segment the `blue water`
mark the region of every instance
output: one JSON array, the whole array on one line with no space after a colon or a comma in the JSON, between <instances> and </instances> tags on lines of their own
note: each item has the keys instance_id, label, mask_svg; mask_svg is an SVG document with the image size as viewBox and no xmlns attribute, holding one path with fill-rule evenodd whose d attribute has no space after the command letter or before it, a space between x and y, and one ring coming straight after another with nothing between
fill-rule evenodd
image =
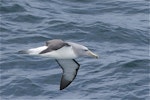
<instances>
[{"instance_id":1,"label":"blue water","mask_svg":"<svg viewBox=\"0 0 150 100\"><path fill-rule=\"evenodd\" d=\"M95 99L100 100L150 100L150 63L149 54L150 37L149 16L150 12L149 7L150 3L149 0L1 0L0 3L0 48L1 57L0 62L0 100L50 100L54 99L63 100L70 100L74 99L87 100ZM17 51L45 45L46 40L57 39L55 38L75 42L84 45L100 56L100 59L86 58L82 58L76 59L81 65L76 78L65 90L60 91L59 87L62 70L55 61L47 58L25 55L18 54Z\"/></svg>"}]
</instances>

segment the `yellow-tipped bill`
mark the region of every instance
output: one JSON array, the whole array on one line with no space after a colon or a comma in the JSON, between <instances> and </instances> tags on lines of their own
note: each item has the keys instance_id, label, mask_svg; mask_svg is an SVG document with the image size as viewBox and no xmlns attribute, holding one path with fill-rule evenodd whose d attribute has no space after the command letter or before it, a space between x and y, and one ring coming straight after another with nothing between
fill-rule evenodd
<instances>
[{"instance_id":1,"label":"yellow-tipped bill","mask_svg":"<svg viewBox=\"0 0 150 100\"><path fill-rule=\"evenodd\" d=\"M100 57L89 50L87 53L89 56L93 57L98 59Z\"/></svg>"}]
</instances>

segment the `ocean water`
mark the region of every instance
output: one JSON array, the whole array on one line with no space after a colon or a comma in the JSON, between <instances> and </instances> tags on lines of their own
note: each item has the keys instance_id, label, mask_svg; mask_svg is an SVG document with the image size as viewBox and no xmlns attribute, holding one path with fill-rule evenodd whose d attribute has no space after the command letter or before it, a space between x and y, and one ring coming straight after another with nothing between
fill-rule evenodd
<instances>
[{"instance_id":1,"label":"ocean water","mask_svg":"<svg viewBox=\"0 0 150 100\"><path fill-rule=\"evenodd\" d=\"M101 100L150 100L150 61L149 57L150 35L149 16L150 12L149 8L150 2L149 0L0 0L0 66L0 100L68 100L90 100L94 99ZM86 58L80 58L76 59L81 65L76 78L67 88L61 91L59 89L60 80L62 71L56 62L47 58L18 54L17 51L45 45L46 40L57 39L55 38L75 42L86 46L91 50L99 55L100 59Z\"/></svg>"}]
</instances>

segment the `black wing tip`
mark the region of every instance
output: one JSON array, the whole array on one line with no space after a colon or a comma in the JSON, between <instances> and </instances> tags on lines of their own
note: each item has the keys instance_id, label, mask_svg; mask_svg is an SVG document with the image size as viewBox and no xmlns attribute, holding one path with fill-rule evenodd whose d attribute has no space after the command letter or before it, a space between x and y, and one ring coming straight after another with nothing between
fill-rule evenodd
<instances>
[{"instance_id":1,"label":"black wing tip","mask_svg":"<svg viewBox=\"0 0 150 100\"><path fill-rule=\"evenodd\" d=\"M60 90L62 90L68 87L72 81L67 81L69 80L62 79L61 82L60 86Z\"/></svg>"},{"instance_id":2,"label":"black wing tip","mask_svg":"<svg viewBox=\"0 0 150 100\"><path fill-rule=\"evenodd\" d=\"M39 53L40 54L42 54L47 53L52 51L50 50L49 50L48 48L44 50Z\"/></svg>"},{"instance_id":3,"label":"black wing tip","mask_svg":"<svg viewBox=\"0 0 150 100\"><path fill-rule=\"evenodd\" d=\"M61 88L60 86L60 90L63 90L65 88Z\"/></svg>"},{"instance_id":4,"label":"black wing tip","mask_svg":"<svg viewBox=\"0 0 150 100\"><path fill-rule=\"evenodd\" d=\"M47 52L44 50L42 51L38 54L43 54Z\"/></svg>"},{"instance_id":5,"label":"black wing tip","mask_svg":"<svg viewBox=\"0 0 150 100\"><path fill-rule=\"evenodd\" d=\"M65 86L60 85L60 90L62 90L68 87L71 82L67 85Z\"/></svg>"}]
</instances>

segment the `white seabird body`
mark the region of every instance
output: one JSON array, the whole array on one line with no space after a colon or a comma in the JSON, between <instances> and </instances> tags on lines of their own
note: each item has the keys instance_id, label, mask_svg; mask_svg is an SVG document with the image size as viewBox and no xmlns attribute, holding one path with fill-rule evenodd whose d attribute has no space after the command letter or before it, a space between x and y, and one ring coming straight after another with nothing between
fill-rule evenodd
<instances>
[{"instance_id":1,"label":"white seabird body","mask_svg":"<svg viewBox=\"0 0 150 100\"><path fill-rule=\"evenodd\" d=\"M68 47L65 47L65 46L57 50L49 52L42 54L38 54L47 48L47 46L44 46L40 47L34 48L27 50L28 54L33 55L37 55L41 56L48 57L55 59L73 59L77 58L77 56L74 51L73 52L72 46Z\"/></svg>"},{"instance_id":2,"label":"white seabird body","mask_svg":"<svg viewBox=\"0 0 150 100\"><path fill-rule=\"evenodd\" d=\"M92 52L86 47L82 45L76 43L70 42L66 42L59 39L53 39L55 40L51 40L46 42L46 46L36 47L38 48L32 48L27 50L23 50L19 52L22 53L26 53L30 55L36 55L46 57L48 57L52 59L56 59L57 62L61 67L63 71L63 72L60 84L60 90L61 90L67 87L75 78L77 74L78 70L80 66L80 64L74 59L81 56L89 56L93 57L98 58L98 56Z\"/></svg>"}]
</instances>

